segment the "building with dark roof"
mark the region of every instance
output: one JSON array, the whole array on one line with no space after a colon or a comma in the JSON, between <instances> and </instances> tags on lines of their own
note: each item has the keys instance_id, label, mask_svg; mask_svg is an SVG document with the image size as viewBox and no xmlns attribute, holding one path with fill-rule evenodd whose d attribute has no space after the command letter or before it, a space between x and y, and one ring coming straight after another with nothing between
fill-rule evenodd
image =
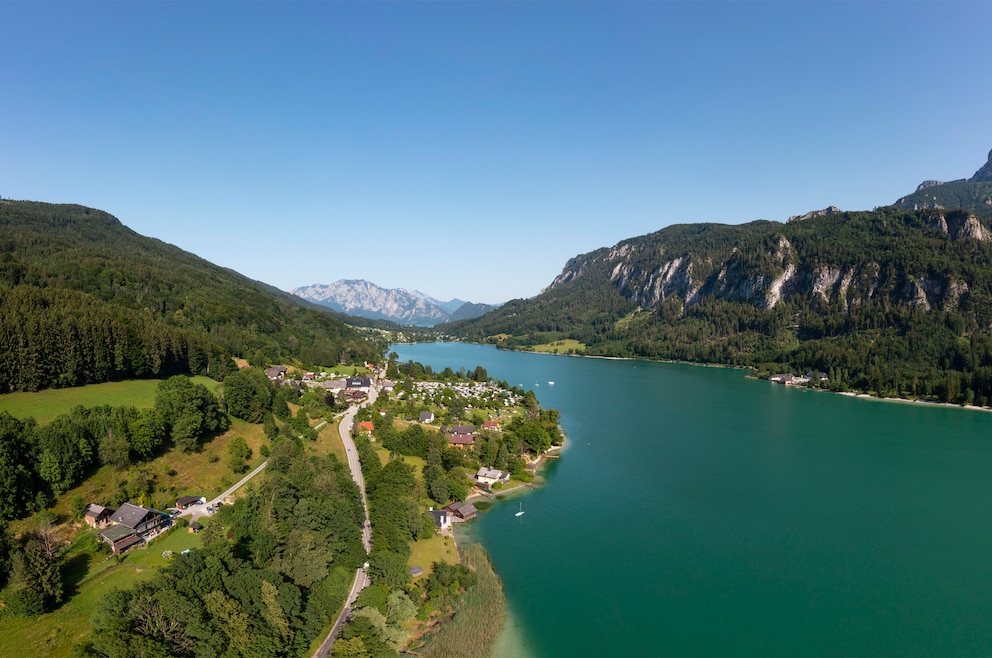
<instances>
[{"instance_id":1,"label":"building with dark roof","mask_svg":"<svg viewBox=\"0 0 992 658\"><path fill-rule=\"evenodd\" d=\"M451 512L455 518L465 521L475 518L477 514L477 509L470 503L456 501L445 507L444 510Z\"/></svg>"},{"instance_id":2,"label":"building with dark roof","mask_svg":"<svg viewBox=\"0 0 992 658\"><path fill-rule=\"evenodd\" d=\"M137 545L141 544L145 541L131 529L122 525L113 525L99 532L97 536L100 541L109 544L113 553L119 555L123 553Z\"/></svg>"},{"instance_id":3,"label":"building with dark roof","mask_svg":"<svg viewBox=\"0 0 992 658\"><path fill-rule=\"evenodd\" d=\"M155 530L167 524L169 519L168 514L160 511L124 502L109 518L115 523L131 529L135 533L141 534Z\"/></svg>"}]
</instances>

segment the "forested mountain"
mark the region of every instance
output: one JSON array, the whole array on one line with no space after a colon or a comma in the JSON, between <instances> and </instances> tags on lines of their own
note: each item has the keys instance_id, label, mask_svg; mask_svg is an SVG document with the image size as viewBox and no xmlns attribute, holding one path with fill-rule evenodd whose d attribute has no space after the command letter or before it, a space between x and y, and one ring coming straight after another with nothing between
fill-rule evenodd
<instances>
[{"instance_id":1,"label":"forested mountain","mask_svg":"<svg viewBox=\"0 0 992 658\"><path fill-rule=\"evenodd\" d=\"M416 290L400 289L386 289L365 280L340 280L330 284L316 284L295 288L291 293L309 301L349 315L373 319L381 319L400 324L428 327L447 321L477 317L496 307L457 300L444 301L438 300Z\"/></svg>"},{"instance_id":2,"label":"forested mountain","mask_svg":"<svg viewBox=\"0 0 992 658\"><path fill-rule=\"evenodd\" d=\"M914 193L901 198L893 205L906 209L936 208L940 209L957 208L970 210L981 216L992 217L992 151L990 151L988 162L970 178L946 182L931 180L925 181L919 185Z\"/></svg>"},{"instance_id":3,"label":"forested mountain","mask_svg":"<svg viewBox=\"0 0 992 658\"><path fill-rule=\"evenodd\" d=\"M448 333L520 348L570 337L583 343L587 354L684 360L806 372L812 368L829 374L830 386L964 402L992 403L992 244L987 226L971 211L884 207L871 212L815 212L784 224L764 220L733 226L713 224L677 225L572 259L547 289L531 300L515 300L481 318L442 327Z\"/></svg>"},{"instance_id":4,"label":"forested mountain","mask_svg":"<svg viewBox=\"0 0 992 658\"><path fill-rule=\"evenodd\" d=\"M0 200L0 379L0 391L25 390L74 385L132 377L201 374L221 377L233 368L232 356L245 357L255 363L295 360L315 364L331 364L375 358L378 350L350 327L328 314L285 293L274 294L271 288L163 242L136 234L107 213L81 206Z\"/></svg>"}]
</instances>

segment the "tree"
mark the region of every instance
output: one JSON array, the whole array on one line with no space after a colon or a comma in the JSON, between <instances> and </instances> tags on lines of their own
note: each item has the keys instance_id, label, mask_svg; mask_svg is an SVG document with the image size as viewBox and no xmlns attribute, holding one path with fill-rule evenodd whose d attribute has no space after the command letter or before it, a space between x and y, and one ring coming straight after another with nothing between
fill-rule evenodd
<instances>
[{"instance_id":1,"label":"tree","mask_svg":"<svg viewBox=\"0 0 992 658\"><path fill-rule=\"evenodd\" d=\"M108 464L113 465L115 469L122 470L131 464L130 457L131 446L126 434L115 430L113 427L107 427L104 435L101 439L99 444L98 453L100 460L103 464Z\"/></svg>"},{"instance_id":2,"label":"tree","mask_svg":"<svg viewBox=\"0 0 992 658\"><path fill-rule=\"evenodd\" d=\"M141 459L151 459L161 447L165 438L165 432L162 420L154 409L145 409L140 411L138 417L131 421L129 428L131 448Z\"/></svg>"},{"instance_id":3,"label":"tree","mask_svg":"<svg viewBox=\"0 0 992 658\"><path fill-rule=\"evenodd\" d=\"M22 421L18 420L6 412L0 412L0 521L17 518L25 514L32 501L34 492L32 457L34 450L32 439L35 427L34 420Z\"/></svg>"},{"instance_id":4,"label":"tree","mask_svg":"<svg viewBox=\"0 0 992 658\"><path fill-rule=\"evenodd\" d=\"M270 440L275 439L278 435L278 429L272 414L270 413L266 413L263 419L263 431L266 437Z\"/></svg>"},{"instance_id":5,"label":"tree","mask_svg":"<svg viewBox=\"0 0 992 658\"><path fill-rule=\"evenodd\" d=\"M42 523L37 532L28 534L24 539L23 550L14 555L12 579L17 592L22 596L22 601L26 602L26 614L36 614L53 609L63 599L62 562L62 549L48 523Z\"/></svg>"},{"instance_id":6,"label":"tree","mask_svg":"<svg viewBox=\"0 0 992 658\"><path fill-rule=\"evenodd\" d=\"M243 437L239 436L232 439L228 447L228 465L234 473L244 473L247 469L247 462L252 456L252 452Z\"/></svg>"},{"instance_id":7,"label":"tree","mask_svg":"<svg viewBox=\"0 0 992 658\"><path fill-rule=\"evenodd\" d=\"M235 417L251 423L261 423L270 410L274 396L274 391L271 383L264 371L258 368L247 368L231 374L226 377L223 382L223 397L229 414Z\"/></svg>"},{"instance_id":8,"label":"tree","mask_svg":"<svg viewBox=\"0 0 992 658\"><path fill-rule=\"evenodd\" d=\"M216 397L201 384L194 383L189 377L176 375L160 383L156 391L155 410L169 429L171 437L175 443L182 451L187 452L195 450L199 447L201 438L207 434L220 430L226 426L226 420L221 412Z\"/></svg>"}]
</instances>

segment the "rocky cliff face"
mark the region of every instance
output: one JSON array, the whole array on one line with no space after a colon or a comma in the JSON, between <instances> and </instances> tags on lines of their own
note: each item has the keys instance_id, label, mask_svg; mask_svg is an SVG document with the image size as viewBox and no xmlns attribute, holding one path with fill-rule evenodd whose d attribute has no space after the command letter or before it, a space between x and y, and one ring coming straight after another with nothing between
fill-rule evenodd
<instances>
[{"instance_id":1,"label":"rocky cliff face","mask_svg":"<svg viewBox=\"0 0 992 658\"><path fill-rule=\"evenodd\" d=\"M955 209L959 208L976 212L984 216L992 215L992 151L990 151L988 161L969 179L963 178L946 182L935 180L927 180L922 182L913 193L899 199L892 205L910 210L933 209Z\"/></svg>"},{"instance_id":2,"label":"rocky cliff face","mask_svg":"<svg viewBox=\"0 0 992 658\"><path fill-rule=\"evenodd\" d=\"M976 172L969 182L992 182L992 150L990 150L987 163Z\"/></svg>"},{"instance_id":3,"label":"rocky cliff face","mask_svg":"<svg viewBox=\"0 0 992 658\"><path fill-rule=\"evenodd\" d=\"M340 280L330 284L315 284L294 289L292 294L350 315L375 319L383 319L402 324L421 326L432 326L449 321L455 313L461 318L474 318L495 307L482 304L463 303L456 299L451 302L440 301L418 291L403 289L386 289L364 280ZM454 309L450 313L446 306Z\"/></svg>"},{"instance_id":4,"label":"rocky cliff face","mask_svg":"<svg viewBox=\"0 0 992 658\"><path fill-rule=\"evenodd\" d=\"M771 309L781 303L799 299L806 303L817 299L845 310L881 296L891 301L912 303L926 310L955 308L970 284L955 274L930 271L925 267L916 272L902 262L903 255L892 254L889 247L859 253L860 242L872 242L868 231L882 229L893 250L907 240L919 238L920 250L932 250L941 241L933 231L946 236L943 240L989 242L992 235L972 212L929 210L901 217L864 219L871 214L827 212L809 217L801 224L766 224L767 233L759 237L749 235L744 224L740 239L719 248L710 247L704 239L684 249L666 239L669 230L622 242L616 246L571 259L546 291L555 292L581 283L583 278L604 280L641 309L654 309L670 298L676 298L687 308L708 298L746 303L761 309ZM832 229L853 234L863 230L864 236L848 238L850 253L834 255L829 236ZM837 228L858 222L858 229ZM811 231L825 236L810 239Z\"/></svg>"}]
</instances>

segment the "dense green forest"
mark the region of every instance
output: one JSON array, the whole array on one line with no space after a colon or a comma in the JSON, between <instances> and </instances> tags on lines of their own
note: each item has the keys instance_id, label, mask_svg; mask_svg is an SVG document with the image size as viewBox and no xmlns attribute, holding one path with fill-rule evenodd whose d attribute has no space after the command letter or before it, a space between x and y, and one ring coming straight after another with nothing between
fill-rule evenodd
<instances>
[{"instance_id":1,"label":"dense green forest","mask_svg":"<svg viewBox=\"0 0 992 658\"><path fill-rule=\"evenodd\" d=\"M329 312L154 239L138 235L105 212L79 206L0 200L0 391L31 390L137 377L203 373L220 380L233 369L232 356L246 358L255 364L292 362L331 365L377 359L382 350Z\"/></svg>"},{"instance_id":2,"label":"dense green forest","mask_svg":"<svg viewBox=\"0 0 992 658\"><path fill-rule=\"evenodd\" d=\"M970 211L907 210L888 207L869 212L845 212L783 224L763 221L736 226L702 224L674 226L572 259L549 289L531 300L516 300L479 319L440 327L448 333L517 349L567 338L584 343L586 354L751 366L762 372L819 370L829 375L823 386L960 403L992 404L992 248L987 227Z\"/></svg>"},{"instance_id":3,"label":"dense green forest","mask_svg":"<svg viewBox=\"0 0 992 658\"><path fill-rule=\"evenodd\" d=\"M359 534L364 514L359 491L345 467L337 458L308 456L297 439L274 441L268 467L259 485L232 506L224 506L219 517L203 531L203 549L178 556L153 579L126 590L113 591L98 604L90 640L78 648L77 655L106 657L155 656L308 656L310 645L342 606L355 569L366 559Z\"/></svg>"}]
</instances>

